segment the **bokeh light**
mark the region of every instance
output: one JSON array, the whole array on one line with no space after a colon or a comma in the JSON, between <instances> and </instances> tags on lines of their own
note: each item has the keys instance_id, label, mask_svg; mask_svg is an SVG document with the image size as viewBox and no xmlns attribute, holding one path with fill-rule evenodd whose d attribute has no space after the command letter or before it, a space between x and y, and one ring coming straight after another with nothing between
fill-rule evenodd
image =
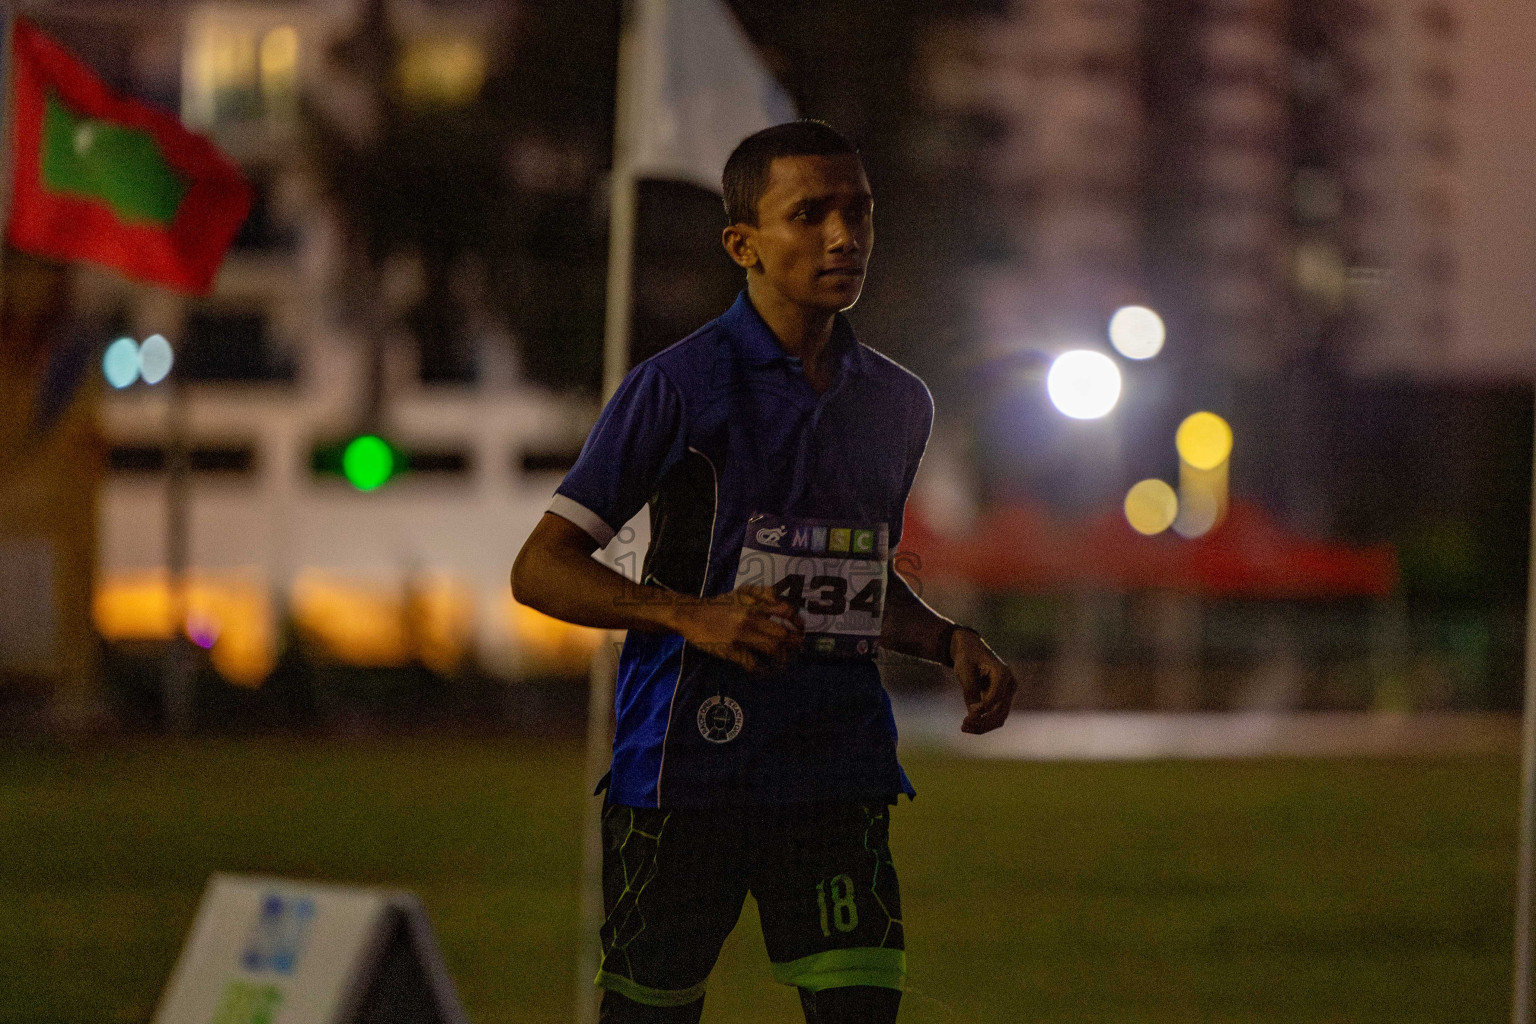
<instances>
[{"instance_id":1,"label":"bokeh light","mask_svg":"<svg viewBox=\"0 0 1536 1024\"><path fill-rule=\"evenodd\" d=\"M1213 469L1227 461L1232 451L1233 437L1231 428L1223 418L1211 412L1201 411L1184 418L1176 433L1176 448L1182 460L1195 468L1205 470Z\"/></svg>"},{"instance_id":2,"label":"bokeh light","mask_svg":"<svg viewBox=\"0 0 1536 1024\"><path fill-rule=\"evenodd\" d=\"M1195 540L1211 532L1223 518L1227 500L1227 483L1224 465L1214 470L1195 469L1186 465L1181 471L1178 513L1172 527L1173 531L1186 539Z\"/></svg>"},{"instance_id":3,"label":"bokeh light","mask_svg":"<svg viewBox=\"0 0 1536 1024\"><path fill-rule=\"evenodd\" d=\"M1173 525L1178 513L1178 496L1170 485L1160 479L1145 479L1132 486L1127 493L1124 502L1124 512L1128 522L1138 533L1149 536L1159 534Z\"/></svg>"},{"instance_id":4,"label":"bokeh light","mask_svg":"<svg viewBox=\"0 0 1536 1024\"><path fill-rule=\"evenodd\" d=\"M419 104L461 106L471 102L480 92L489 71L489 59L484 47L476 40L461 37L438 36L415 39L405 46L397 67L399 89L407 99Z\"/></svg>"},{"instance_id":5,"label":"bokeh light","mask_svg":"<svg viewBox=\"0 0 1536 1024\"><path fill-rule=\"evenodd\" d=\"M258 51L259 68L262 91L270 99L291 91L295 82L299 51L299 36L294 27L287 25L281 25L268 30L261 40Z\"/></svg>"},{"instance_id":6,"label":"bokeh light","mask_svg":"<svg viewBox=\"0 0 1536 1024\"><path fill-rule=\"evenodd\" d=\"M1347 280L1347 270L1342 253L1336 244L1325 240L1310 240L1298 243L1293 254L1293 277L1298 289L1312 299L1329 308L1337 307L1344 299Z\"/></svg>"},{"instance_id":7,"label":"bokeh light","mask_svg":"<svg viewBox=\"0 0 1536 1024\"><path fill-rule=\"evenodd\" d=\"M394 450L381 438L374 435L365 435L356 438L347 445L343 455L343 471L346 478L357 489L365 491L376 489L389 479L395 468Z\"/></svg>"},{"instance_id":8,"label":"bokeh light","mask_svg":"<svg viewBox=\"0 0 1536 1024\"><path fill-rule=\"evenodd\" d=\"M212 648L218 639L220 630L218 622L212 616L200 611L191 611L187 616L185 624L185 631L188 638L199 647L206 650Z\"/></svg>"},{"instance_id":9,"label":"bokeh light","mask_svg":"<svg viewBox=\"0 0 1536 1024\"><path fill-rule=\"evenodd\" d=\"M172 367L174 358L171 346L165 337L157 333L150 336L139 346L137 354L138 370L146 384L153 385L165 379Z\"/></svg>"},{"instance_id":10,"label":"bokeh light","mask_svg":"<svg viewBox=\"0 0 1536 1024\"><path fill-rule=\"evenodd\" d=\"M210 661L224 679L238 686L258 687L274 668L280 650L277 608L267 581L242 571L214 572L190 571L183 586L174 589L165 570L153 570L108 570L101 575L92 597L92 621L102 636L111 641L170 640L179 632L210 652Z\"/></svg>"},{"instance_id":11,"label":"bokeh light","mask_svg":"<svg viewBox=\"0 0 1536 1024\"><path fill-rule=\"evenodd\" d=\"M1119 400L1122 384L1120 371L1112 359L1100 352L1089 350L1073 350L1061 354L1053 362L1047 374L1047 391L1053 405L1063 414L1074 419L1098 419L1109 413Z\"/></svg>"},{"instance_id":12,"label":"bokeh light","mask_svg":"<svg viewBox=\"0 0 1536 1024\"><path fill-rule=\"evenodd\" d=\"M103 372L109 384L116 389L122 389L131 385L138 379L140 371L138 344L131 338L122 336L106 347L102 362Z\"/></svg>"},{"instance_id":13,"label":"bokeh light","mask_svg":"<svg viewBox=\"0 0 1536 1024\"><path fill-rule=\"evenodd\" d=\"M1111 343L1119 353L1129 359L1140 360L1152 358L1161 351L1166 337L1166 329L1161 317L1154 311L1144 306L1132 305L1123 307L1116 311L1109 321L1108 332Z\"/></svg>"}]
</instances>

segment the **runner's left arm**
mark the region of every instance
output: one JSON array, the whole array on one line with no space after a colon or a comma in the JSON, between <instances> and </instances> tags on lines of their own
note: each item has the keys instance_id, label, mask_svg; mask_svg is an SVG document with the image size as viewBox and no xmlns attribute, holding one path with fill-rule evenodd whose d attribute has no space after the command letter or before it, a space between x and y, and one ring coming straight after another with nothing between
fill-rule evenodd
<instances>
[{"instance_id":1,"label":"runner's left arm","mask_svg":"<svg viewBox=\"0 0 1536 1024\"><path fill-rule=\"evenodd\" d=\"M950 660L966 701L967 713L961 727L964 732L981 734L997 728L1007 719L1017 687L1015 676L1009 666L992 651L978 632L965 627L948 630L952 622L928 606L910 587L894 567L889 576L880 643L882 647L925 660L943 663ZM948 635L948 652L938 649Z\"/></svg>"},{"instance_id":2,"label":"runner's left arm","mask_svg":"<svg viewBox=\"0 0 1536 1024\"><path fill-rule=\"evenodd\" d=\"M950 629L953 623L926 604L899 573L900 558L889 570L880 641L880 646L921 659L951 665L965 697L968 712L961 726L963 732L984 733L1001 726L1008 716L1017 685L1013 672L989 647L978 632L969 628ZM891 551L897 550L903 531L904 510L932 429L934 410L932 397L925 385L914 379L909 421L913 425L907 469L900 499L892 517L889 544ZM941 650L947 636L949 650Z\"/></svg>"}]
</instances>

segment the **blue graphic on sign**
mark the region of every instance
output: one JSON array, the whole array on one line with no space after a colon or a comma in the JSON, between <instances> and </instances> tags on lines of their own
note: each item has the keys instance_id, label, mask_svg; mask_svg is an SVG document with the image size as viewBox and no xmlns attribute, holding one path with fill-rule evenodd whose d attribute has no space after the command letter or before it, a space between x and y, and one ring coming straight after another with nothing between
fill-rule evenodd
<instances>
[{"instance_id":1,"label":"blue graphic on sign","mask_svg":"<svg viewBox=\"0 0 1536 1024\"><path fill-rule=\"evenodd\" d=\"M270 891L262 897L259 912L248 933L240 960L242 968L252 972L269 972L287 975L293 973L303 952L315 913L314 901L307 897L286 896Z\"/></svg>"}]
</instances>

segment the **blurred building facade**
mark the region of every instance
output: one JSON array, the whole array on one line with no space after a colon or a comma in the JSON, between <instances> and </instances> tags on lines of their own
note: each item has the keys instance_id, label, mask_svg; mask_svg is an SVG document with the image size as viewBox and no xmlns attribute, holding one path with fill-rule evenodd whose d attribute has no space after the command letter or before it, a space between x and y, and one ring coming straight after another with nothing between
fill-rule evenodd
<instances>
[{"instance_id":1,"label":"blurred building facade","mask_svg":"<svg viewBox=\"0 0 1536 1024\"><path fill-rule=\"evenodd\" d=\"M1536 156L1536 74L1504 39L1528 37L1536 22L1528 5L1427 0L1021 0L942 22L929 33L918 74L932 123L955 151L949 172L986 182L982 222L969 262L969 303L980 363L1023 386L976 408L977 446L990 490L1004 500L1044 498L1082 515L1113 506L1133 480L1177 471L1171 440L1181 418L1198 409L1215 409L1234 423L1233 489L1268 506L1304 535L1394 542L1402 551L1409 607L1389 606L1371 623L1373 674L1410 658L1405 632L1459 634L1476 656L1443 651L1419 659L1476 661L1474 688L1505 674L1516 657L1524 543L1501 524L1522 524L1529 467L1529 381L1536 364L1530 281L1536 274L1536 224L1512 179ZM1123 364L1127 390L1111 424L1063 424L1037 393L1040 363L1067 347L1108 347L1104 328L1113 310L1131 301L1153 305L1169 326L1166 349L1148 364ZM1103 691L1075 683L1071 643L1113 598L1080 593L1051 627L1061 639L1053 699L1093 705ZM1293 662L1282 678L1244 685L1285 705L1299 694L1294 613L1275 608L1273 665ZM1151 617L1183 650L1209 646L1216 623L1181 605Z\"/></svg>"},{"instance_id":2,"label":"blurred building facade","mask_svg":"<svg viewBox=\"0 0 1536 1024\"><path fill-rule=\"evenodd\" d=\"M1268 503L1296 528L1322 535L1359 530L1365 540L1383 539L1395 524L1355 512L1378 503L1368 447L1386 443L1361 408L1401 406L1402 445L1432 447L1436 426L1414 420L1415 389L1456 391L1484 417L1503 418L1504 390L1527 383L1536 364L1536 304L1528 283L1536 271L1536 217L1521 198L1517 170L1536 158L1536 75L1500 41L1536 28L1528 5L1437 0L1176 0L1039 0L945 23L931 34L921 71L929 110L967 157L955 170L985 179L996 236L972 248L970 306L982 358L1048 357L1068 347L1104 345L1107 317L1127 301L1151 303L1168 325L1169 341L1157 360L1129 367L1118 427L1098 427L1090 460L1087 427L1067 441L1050 410L1000 420L990 450L1007 452L1007 436L1030 436L991 476L1060 495L1087 489L1080 506L1102 505L1136 478L1172 470L1168 440L1183 415L1214 408L1239 427L1234 484ZM1498 452L1472 451L1391 483L1403 500L1440 515L1434 484Z\"/></svg>"},{"instance_id":3,"label":"blurred building facade","mask_svg":"<svg viewBox=\"0 0 1536 1024\"><path fill-rule=\"evenodd\" d=\"M319 657L361 667L422 664L445 673L471 663L494 673L573 669L596 639L513 604L506 578L514 556L581 443L596 411L591 401L530 383L521 371L513 330L484 297L473 267L454 267L455 331L436 346L432 329L409 331L408 318L427 287L426 253L405 250L369 261L324 178L314 125L318 115L365 147L380 118L380 97L422 116L450 116L474 100L504 55L509 4L332 3L75 5L37 14L42 25L124 91L173 107L243 165L258 199L209 297L191 301L82 267L74 269L74 310L83 331L108 339L163 334L177 355L170 379L153 387L140 382L102 397L100 411L106 462L100 501L94 624L108 642L163 641L178 631L209 648L213 664L229 682L259 685L287 644L300 641ZM374 492L359 492L336 471L340 443L365 431L382 434L404 458L404 472ZM563 155L526 147L507 152L510 176L560 178ZM185 523L186 591L179 607L169 583L173 519ZM390 51L382 64L364 46L370 17L387 19ZM168 471L182 446L189 466L182 488Z\"/></svg>"},{"instance_id":4,"label":"blurred building facade","mask_svg":"<svg viewBox=\"0 0 1536 1024\"><path fill-rule=\"evenodd\" d=\"M922 72L930 107L941 120L982 122L974 169L988 179L1009 240L1008 258L978 271L973 307L986 343L1004 347L1081 335L1098 340L1109 312L1138 297L1154 302L1170 325L1170 352L1229 375L1271 372L1318 348L1347 372L1442 378L1479 374L1507 379L1530 372L1527 335L1513 312L1526 299L1509 288L1502 317L1487 309L1488 291L1469 297L1463 280L1495 277L1468 222L1499 206L1513 214L1506 232L1528 239L1532 229L1502 171L1486 158L1491 139L1531 146L1531 104L1512 90L1502 98L1506 116L1495 125L1485 117L1488 89L1529 83L1508 74L1489 40L1529 28L1532 18L1516 5L1404 0L1175 0L1036 0L942 24L931 33Z\"/></svg>"},{"instance_id":5,"label":"blurred building facade","mask_svg":"<svg viewBox=\"0 0 1536 1024\"><path fill-rule=\"evenodd\" d=\"M940 111L991 118L996 124L996 145L985 147L973 168L991 187L1001 250L972 276L972 301L986 332L981 341L986 350L1005 350L1030 337L1097 337L1105 310L1141 298L1141 154L1146 122L1139 109L1137 80L1140 15L1134 3L1079 4L1062 1L1021 6L1017 15L979 18L938 27L928 45L930 97Z\"/></svg>"}]
</instances>

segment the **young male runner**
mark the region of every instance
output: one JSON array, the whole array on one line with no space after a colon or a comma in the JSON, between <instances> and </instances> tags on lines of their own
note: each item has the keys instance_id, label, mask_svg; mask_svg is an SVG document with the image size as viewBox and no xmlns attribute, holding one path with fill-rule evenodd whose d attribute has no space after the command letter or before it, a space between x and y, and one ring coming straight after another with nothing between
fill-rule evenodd
<instances>
[{"instance_id":1,"label":"young male runner","mask_svg":"<svg viewBox=\"0 0 1536 1024\"><path fill-rule=\"evenodd\" d=\"M961 729L985 733L1007 719L1015 687L1013 675L976 632L935 614L888 565L932 420L932 398L917 376L856 341L843 311L859 298L873 238L871 192L856 148L819 121L799 121L760 131L740 143L724 168L725 249L746 272L746 290L723 316L633 369L601 415L579 458L513 565L515 599L569 623L628 631L618 671L614 752L604 809L603 1022L698 1022L709 972L750 891L757 900L775 977L796 986L809 1024L887 1024L895 1020L906 967L900 901L888 843L888 807L913 790L897 760L895 722L872 655L878 646L953 666L969 708ZM639 586L589 557L649 501L652 535Z\"/></svg>"}]
</instances>

